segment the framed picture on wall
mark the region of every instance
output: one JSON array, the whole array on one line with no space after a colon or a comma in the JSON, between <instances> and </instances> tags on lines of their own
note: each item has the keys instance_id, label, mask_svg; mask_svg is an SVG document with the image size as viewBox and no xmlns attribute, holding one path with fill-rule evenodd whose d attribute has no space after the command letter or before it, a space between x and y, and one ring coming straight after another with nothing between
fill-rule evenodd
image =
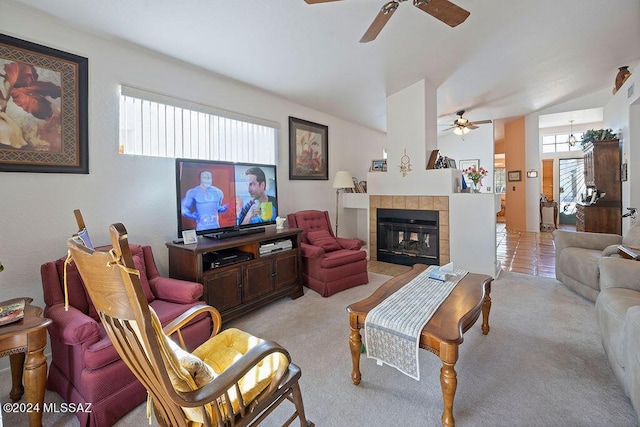
<instances>
[{"instance_id":1,"label":"framed picture on wall","mask_svg":"<svg viewBox=\"0 0 640 427\"><path fill-rule=\"evenodd\" d=\"M88 59L80 56L5 35L0 34L0 114L0 171L28 172L89 173L88 166Z\"/></svg>"},{"instance_id":2,"label":"framed picture on wall","mask_svg":"<svg viewBox=\"0 0 640 427\"><path fill-rule=\"evenodd\" d=\"M509 171L507 177L508 175L508 181L510 182L521 181L521 171L517 170L519 171Z\"/></svg>"},{"instance_id":3,"label":"framed picture on wall","mask_svg":"<svg viewBox=\"0 0 640 427\"><path fill-rule=\"evenodd\" d=\"M467 159L465 160L460 160L459 163L459 169L464 172L465 170L470 168L473 169L478 169L479 165L479 159ZM463 178L465 181L466 185L471 185L472 181L463 172Z\"/></svg>"},{"instance_id":4,"label":"framed picture on wall","mask_svg":"<svg viewBox=\"0 0 640 427\"><path fill-rule=\"evenodd\" d=\"M469 159L465 160L460 160L459 163L459 169L463 171L466 169L470 168L477 169L479 166L479 159Z\"/></svg>"},{"instance_id":5,"label":"framed picture on wall","mask_svg":"<svg viewBox=\"0 0 640 427\"><path fill-rule=\"evenodd\" d=\"M328 180L328 126L315 123L293 117L289 117L289 142L290 146L289 171L289 179L294 180Z\"/></svg>"}]
</instances>

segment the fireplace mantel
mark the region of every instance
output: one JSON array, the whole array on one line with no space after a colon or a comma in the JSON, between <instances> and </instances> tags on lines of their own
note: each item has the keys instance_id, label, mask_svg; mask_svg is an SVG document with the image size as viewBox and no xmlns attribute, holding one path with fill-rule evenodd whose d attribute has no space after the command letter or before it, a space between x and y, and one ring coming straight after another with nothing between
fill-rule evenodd
<instances>
[{"instance_id":1,"label":"fireplace mantel","mask_svg":"<svg viewBox=\"0 0 640 427\"><path fill-rule=\"evenodd\" d=\"M492 193L469 194L456 192L458 180L462 178L461 171L453 169L414 171L405 177L389 168L390 172L372 172L367 175L367 184L369 195L369 252L371 259L375 259L376 247L376 208L385 208L434 210L439 212L439 244L441 265L452 261L456 267L477 273L486 274L496 277L500 270L496 255L496 204L496 199L499 195Z\"/></svg>"}]
</instances>

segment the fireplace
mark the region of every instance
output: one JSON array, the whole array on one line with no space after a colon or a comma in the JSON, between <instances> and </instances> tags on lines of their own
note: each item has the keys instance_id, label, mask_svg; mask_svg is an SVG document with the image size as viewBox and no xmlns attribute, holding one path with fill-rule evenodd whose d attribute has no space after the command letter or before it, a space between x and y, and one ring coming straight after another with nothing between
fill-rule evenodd
<instances>
[{"instance_id":1,"label":"fireplace","mask_svg":"<svg viewBox=\"0 0 640 427\"><path fill-rule=\"evenodd\" d=\"M439 246L439 226L438 222L439 212L431 210L394 209L385 209L377 208L377 260L396 264L411 265L418 263L432 265L440 265Z\"/></svg>"}]
</instances>

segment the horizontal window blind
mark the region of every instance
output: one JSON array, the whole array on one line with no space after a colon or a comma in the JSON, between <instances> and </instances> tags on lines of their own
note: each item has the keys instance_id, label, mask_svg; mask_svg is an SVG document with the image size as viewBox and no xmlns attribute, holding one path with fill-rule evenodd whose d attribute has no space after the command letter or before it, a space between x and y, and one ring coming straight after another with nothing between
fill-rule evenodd
<instances>
[{"instance_id":1,"label":"horizontal window blind","mask_svg":"<svg viewBox=\"0 0 640 427\"><path fill-rule=\"evenodd\" d=\"M121 85L120 106L120 153L126 154L177 158L187 158L275 164L277 156L277 145L279 125L277 123L159 94Z\"/></svg>"}]
</instances>

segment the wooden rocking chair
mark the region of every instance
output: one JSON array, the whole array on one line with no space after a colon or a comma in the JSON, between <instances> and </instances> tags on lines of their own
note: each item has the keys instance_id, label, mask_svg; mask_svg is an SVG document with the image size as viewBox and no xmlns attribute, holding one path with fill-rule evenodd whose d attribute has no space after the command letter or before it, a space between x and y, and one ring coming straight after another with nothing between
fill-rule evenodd
<instances>
[{"instance_id":1,"label":"wooden rocking chair","mask_svg":"<svg viewBox=\"0 0 640 427\"><path fill-rule=\"evenodd\" d=\"M284 425L288 427L297 417L302 427L314 425L306 420L298 381L301 375L300 369L291 363L289 353L276 343L262 340L236 329L228 329L220 333L221 317L215 308L204 305L193 307L163 329L154 311L148 306L129 248L126 229L121 223L110 226L113 249L109 252L95 251L85 246L77 236L68 240L69 256L74 260L107 333L121 357L147 390L158 424L165 426L243 426L260 424L282 401L290 400L296 409ZM190 354L168 338L194 317L210 314L213 320L212 337Z\"/></svg>"}]
</instances>

